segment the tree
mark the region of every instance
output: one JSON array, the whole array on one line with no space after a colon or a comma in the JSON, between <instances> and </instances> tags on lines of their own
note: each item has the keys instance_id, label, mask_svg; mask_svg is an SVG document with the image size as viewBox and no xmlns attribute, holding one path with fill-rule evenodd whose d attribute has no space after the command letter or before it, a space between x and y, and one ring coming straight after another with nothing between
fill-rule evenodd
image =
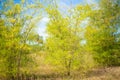
<instances>
[{"instance_id":1,"label":"tree","mask_svg":"<svg viewBox=\"0 0 120 80\"><path fill-rule=\"evenodd\" d=\"M48 60L52 62L51 63L58 67L62 68L62 72L64 69L67 73L67 75L70 75L72 70L78 70L81 66L83 70L83 65L85 66L84 62L85 62L84 57L83 59L84 52L82 52L82 46L81 42L83 37L82 32L83 34L82 30L81 25L80 25L83 19L84 20L86 18L85 16L81 17L81 16L77 10L75 7L75 9L70 11L69 15L66 16L60 13L60 11L56 8L55 7L47 10L49 15L50 20L47 26L47 32L49 36L48 37L46 41L46 49L48 57ZM86 8L86 6L81 6L84 8ZM84 14L83 12L82 14Z\"/></svg>"},{"instance_id":2,"label":"tree","mask_svg":"<svg viewBox=\"0 0 120 80\"><path fill-rule=\"evenodd\" d=\"M38 35L36 38L36 34L33 29L35 27L35 23L39 20L40 20L41 15L37 18L32 16L39 15L39 11L35 9L41 9L41 4L33 5L37 3L35 3L30 5L29 2L30 1L25 0L27 1L22 0L21 3L17 4L15 4L13 0L7 0L2 2L2 8L0 12L0 19L1 23L0 25L1 29L0 36L1 34L1 38L0 40L3 45L2 44L0 48L1 63L4 67L3 68L5 69L0 69L5 72L6 77L10 80L11 79L13 80L15 76L17 80L19 80L19 76L23 73L21 72L23 67L27 66L28 63L30 58L28 57L29 53L32 53L32 48L34 47L27 42L29 42L33 41L36 42L40 41L36 39L38 39ZM30 10L30 9L34 11L28 15L26 15ZM36 11L38 12L37 14L35 13Z\"/></svg>"},{"instance_id":3,"label":"tree","mask_svg":"<svg viewBox=\"0 0 120 80\"><path fill-rule=\"evenodd\" d=\"M90 16L89 14L90 23L89 21L87 28L86 26L86 31L85 36L87 41L87 45L91 48L90 49L92 52L94 56L95 61L101 65L111 66L115 65L119 65L120 64L119 61L119 56L120 56L118 52L119 52L119 40L116 39L118 39L119 31L118 33L119 29L120 21L119 23L120 11L119 0L111 1L113 0L101 0L100 2L99 9L96 9L92 10L92 12Z\"/></svg>"}]
</instances>

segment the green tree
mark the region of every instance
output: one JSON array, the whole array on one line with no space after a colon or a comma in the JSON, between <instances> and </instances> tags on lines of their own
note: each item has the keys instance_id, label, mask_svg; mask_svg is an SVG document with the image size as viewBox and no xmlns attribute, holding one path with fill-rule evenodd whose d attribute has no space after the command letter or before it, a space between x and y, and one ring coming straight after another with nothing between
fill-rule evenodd
<instances>
[{"instance_id":1,"label":"green tree","mask_svg":"<svg viewBox=\"0 0 120 80\"><path fill-rule=\"evenodd\" d=\"M59 10L58 9L54 7L55 8L52 8L47 10L49 15L50 20L47 26L47 29L48 37L46 41L46 48L49 62L50 60L51 62L51 63L60 68L62 68L62 71L66 71L68 76L69 75L71 74L71 71L77 70L81 68L81 66L83 70L83 64L85 67L84 61L85 63L85 55L83 59L84 52L82 52L82 46L81 42L83 37L82 32L83 34L82 29L80 24L82 23L82 19L83 20L87 17L83 16L83 18L79 13L76 8L72 10L70 10L70 13L68 11L68 14L71 14L69 15L65 15L61 14ZM80 6L86 9L89 6ZM84 9L83 11L85 12ZM83 12L82 14L84 14Z\"/></svg>"},{"instance_id":2,"label":"green tree","mask_svg":"<svg viewBox=\"0 0 120 80\"><path fill-rule=\"evenodd\" d=\"M22 0L20 4L15 4L13 0L7 0L2 2L2 8L0 12L1 16L0 18L1 24L0 23L1 30L0 35L1 33L1 38L0 40L2 44L1 45L0 53L1 59L1 63L3 67L1 68L2 72L4 72L6 76L9 80L14 79L14 77L19 80L19 76L23 73L21 72L23 68L31 64L27 64L29 63L31 58L29 57L29 53L32 53L32 49L33 49L32 45L27 42L33 42L31 41L37 42L39 41L38 38L37 34L34 31L35 23L39 20L41 16L37 17L39 18L34 17L40 15L38 9L41 9L41 5L39 4L35 5L36 3L30 5L29 2L30 1L25 0L27 1ZM31 9L33 12L29 14L28 13ZM3 68L5 69L2 69Z\"/></svg>"},{"instance_id":3,"label":"green tree","mask_svg":"<svg viewBox=\"0 0 120 80\"><path fill-rule=\"evenodd\" d=\"M119 33L119 29L120 21L119 23L120 11L120 5L119 0L111 1L113 0L101 0L99 3L98 9L93 9L90 15L88 16L90 21L89 22L86 28L85 27L86 31L85 36L87 41L87 45L90 47L89 50L92 51L92 52L94 56L95 61L101 65L111 66L114 65L118 65L120 64L119 55L120 57L119 52L119 41L118 37Z\"/></svg>"}]
</instances>

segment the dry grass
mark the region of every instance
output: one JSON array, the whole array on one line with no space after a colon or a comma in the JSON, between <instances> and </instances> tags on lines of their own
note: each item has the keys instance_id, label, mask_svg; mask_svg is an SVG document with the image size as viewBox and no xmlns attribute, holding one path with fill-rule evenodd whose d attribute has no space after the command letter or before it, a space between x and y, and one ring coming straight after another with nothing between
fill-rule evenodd
<instances>
[{"instance_id":1,"label":"dry grass","mask_svg":"<svg viewBox=\"0 0 120 80\"><path fill-rule=\"evenodd\" d=\"M42 77L38 80L120 80L120 67L112 67L108 68L96 69L90 71L87 73L81 76L81 74L79 74L68 76L70 77L63 75L65 76L61 75L49 74L41 76Z\"/></svg>"},{"instance_id":2,"label":"dry grass","mask_svg":"<svg viewBox=\"0 0 120 80\"><path fill-rule=\"evenodd\" d=\"M91 71L90 71L86 74L86 78L80 80L120 80L120 67L108 67L110 68L99 69L95 69ZM79 80L79 79L78 78L78 80Z\"/></svg>"}]
</instances>

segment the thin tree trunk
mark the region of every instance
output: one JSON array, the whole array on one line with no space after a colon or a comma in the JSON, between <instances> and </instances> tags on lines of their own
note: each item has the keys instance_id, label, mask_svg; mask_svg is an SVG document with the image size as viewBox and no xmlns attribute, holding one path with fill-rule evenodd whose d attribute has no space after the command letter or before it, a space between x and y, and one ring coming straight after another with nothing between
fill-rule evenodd
<instances>
[{"instance_id":1,"label":"thin tree trunk","mask_svg":"<svg viewBox=\"0 0 120 80\"><path fill-rule=\"evenodd\" d=\"M21 60L21 56L22 50L21 53L18 54L18 60L17 73L17 80L20 80L20 75L21 71L20 73Z\"/></svg>"},{"instance_id":2,"label":"thin tree trunk","mask_svg":"<svg viewBox=\"0 0 120 80\"><path fill-rule=\"evenodd\" d=\"M67 75L70 76L71 74L71 60L70 58L68 65L68 70Z\"/></svg>"}]
</instances>

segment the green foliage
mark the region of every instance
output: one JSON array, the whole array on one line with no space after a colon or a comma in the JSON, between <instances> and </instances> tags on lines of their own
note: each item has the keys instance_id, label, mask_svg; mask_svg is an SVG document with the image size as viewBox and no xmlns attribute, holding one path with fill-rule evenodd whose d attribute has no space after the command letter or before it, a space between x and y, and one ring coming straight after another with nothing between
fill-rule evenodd
<instances>
[{"instance_id":1,"label":"green foliage","mask_svg":"<svg viewBox=\"0 0 120 80\"><path fill-rule=\"evenodd\" d=\"M33 0L31 4L29 0L23 0L19 3L14 3L14 0L6 0L4 1L0 1L0 57L0 76L7 78L9 80L13 80L13 76L14 77L19 80L20 73L21 74L31 73L35 74L34 72L30 72L30 71L35 69L36 63L41 67L40 65L49 65L53 67L59 71L57 72L66 72L68 76L69 75L73 72L84 72L84 73L97 65L98 66L119 66L120 64L120 53L119 55L120 49L120 0L100 0L97 5L78 5L73 7L71 6L72 9L64 11L68 14L63 14L59 8L59 7L56 0L52 0L46 1L48 0L41 1L43 4L40 3L39 0ZM47 40L43 40L43 37L38 35L34 29L35 29L37 22L41 20L41 12L45 13L44 16L47 14L48 15L50 20L46 26L47 26L47 30L46 30L48 35L46 39ZM48 62L44 64L44 60Z\"/></svg>"},{"instance_id":2,"label":"green foliage","mask_svg":"<svg viewBox=\"0 0 120 80\"><path fill-rule=\"evenodd\" d=\"M25 13L24 7L23 5L25 4L15 4L14 5L13 0L7 1L9 2L3 2L4 6L1 6L4 8L1 10L0 21L0 44L1 42L0 49L0 65L1 63L0 69L0 73L4 76L6 76L6 78L11 79L14 77L17 77L18 80L20 74L22 74L24 70L22 70L22 68L26 69L25 72L27 69L24 67L30 66L33 61L32 58L32 56L29 56L31 52L32 54L33 52L32 50L35 48L30 44L27 42L34 42L38 43L35 45L39 45L41 42L38 35L33 31L33 29L35 26L35 22L39 21L38 20L38 19L30 18L28 20L28 16L31 17L35 15L27 15L27 17L24 13L23 15L23 11ZM29 5L28 3L26 6L27 9L27 5ZM33 21L32 19L33 19L35 20ZM38 18L40 19L39 16Z\"/></svg>"},{"instance_id":3,"label":"green foliage","mask_svg":"<svg viewBox=\"0 0 120 80\"><path fill-rule=\"evenodd\" d=\"M91 49L96 61L100 64L110 66L114 65L118 65L120 64L119 61L119 57L120 55L118 53L119 49L118 47L119 41L117 41L117 35L119 35L118 31L119 27L119 20L118 18L120 15L119 11L120 9L119 3L114 3L114 1L104 0L102 0L100 5L100 9L94 10L92 12L93 15L88 16L90 17L90 21L87 27L86 26L86 31L85 35L87 40L87 45L92 48Z\"/></svg>"},{"instance_id":4,"label":"green foliage","mask_svg":"<svg viewBox=\"0 0 120 80\"><path fill-rule=\"evenodd\" d=\"M76 14L77 12L75 9L72 15L70 17L69 15L65 17L60 13L58 9L54 8L50 10L48 10L48 12L50 17L50 21L47 26L47 31L49 35L46 41L46 47L45 45L47 53L48 58L47 56L48 61L55 65L57 67L61 68L63 72L64 71L67 71L67 74L70 75L71 71L77 70L79 69L83 69L84 72L84 69L87 70L87 68L90 68L85 66L87 66L89 61L85 59L90 55L88 53L88 55L83 52L85 51L82 51L82 45L81 43L83 35L82 34L82 29L80 25L81 24L80 22L86 18L85 16L81 17L83 16L78 17L77 14L75 16L75 12ZM86 6L84 6L82 7L86 9ZM70 21L75 20L72 22ZM81 14L83 14L82 12ZM85 55L87 56L84 56Z\"/></svg>"}]
</instances>

